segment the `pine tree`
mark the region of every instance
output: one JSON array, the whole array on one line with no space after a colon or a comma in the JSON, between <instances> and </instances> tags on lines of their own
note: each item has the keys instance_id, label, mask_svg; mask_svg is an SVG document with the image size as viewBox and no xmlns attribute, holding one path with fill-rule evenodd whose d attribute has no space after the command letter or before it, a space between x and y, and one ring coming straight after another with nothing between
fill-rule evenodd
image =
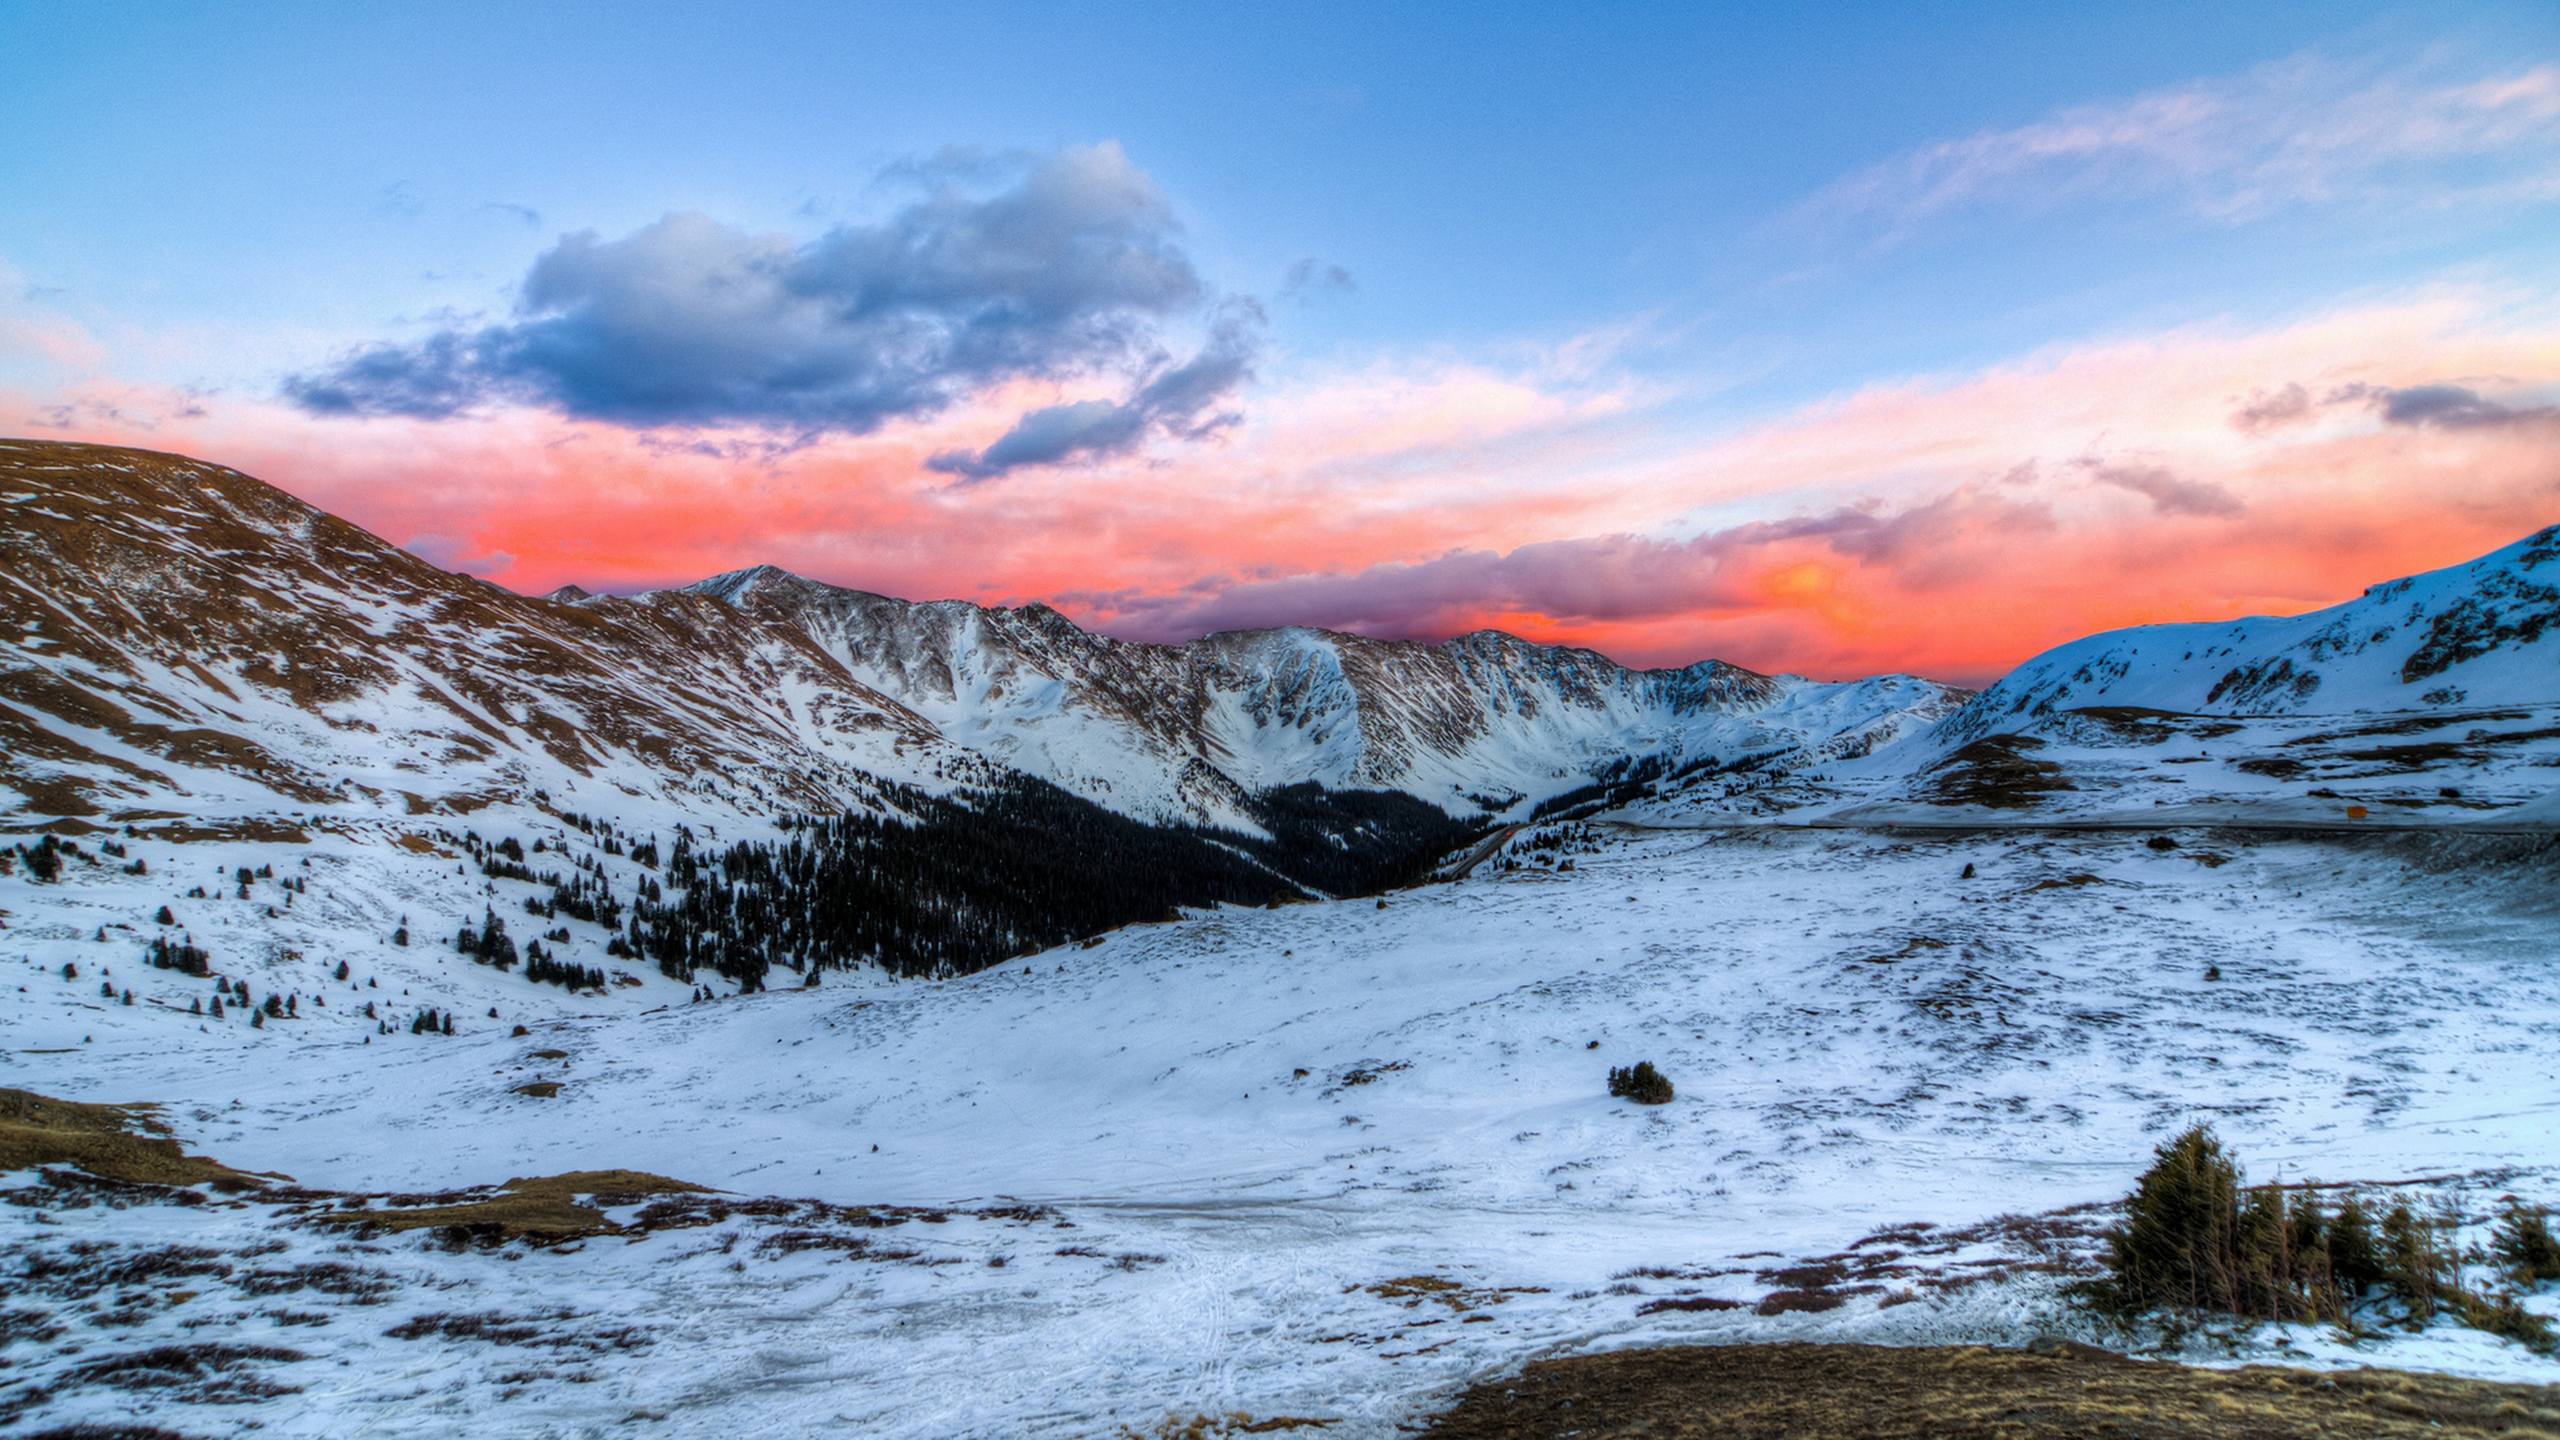
<instances>
[{"instance_id":1,"label":"pine tree","mask_svg":"<svg viewBox=\"0 0 2560 1440\"><path fill-rule=\"evenodd\" d=\"M2290 1243L2291 1231L2283 1192L2274 1186L2261 1186L2244 1192L2239 1206L2234 1241L2240 1287L2240 1312L2273 1320L2289 1319L2302 1308L2297 1292L2297 1277Z\"/></svg>"},{"instance_id":2,"label":"pine tree","mask_svg":"<svg viewBox=\"0 0 2560 1440\"><path fill-rule=\"evenodd\" d=\"M2307 1188L2297 1194L2288 1208L2286 1246L2296 1282L2304 1296L2305 1312L2313 1318L2342 1315L2344 1306L2337 1288L2330 1255L2330 1223L2316 1192Z\"/></svg>"},{"instance_id":3,"label":"pine tree","mask_svg":"<svg viewBox=\"0 0 2560 1440\"><path fill-rule=\"evenodd\" d=\"M2435 1227L2403 1201L2386 1213L2382 1228L2386 1288L2405 1305L2407 1322L2415 1329L2433 1318L2440 1304L2460 1291L2456 1261L2439 1239Z\"/></svg>"},{"instance_id":4,"label":"pine tree","mask_svg":"<svg viewBox=\"0 0 2560 1440\"><path fill-rule=\"evenodd\" d=\"M2511 1198L2492 1236L2491 1251L2516 1284L2529 1286L2560 1279L2560 1239L2556 1239L2542 1211L2529 1209Z\"/></svg>"},{"instance_id":5,"label":"pine tree","mask_svg":"<svg viewBox=\"0 0 2560 1440\"><path fill-rule=\"evenodd\" d=\"M1666 1104L1674 1098L1673 1085L1648 1061L1641 1061L1632 1067L1613 1067L1608 1074L1607 1089L1610 1096L1632 1100L1637 1104L1653 1105Z\"/></svg>"},{"instance_id":6,"label":"pine tree","mask_svg":"<svg viewBox=\"0 0 2560 1440\"><path fill-rule=\"evenodd\" d=\"M2356 1196L2346 1197L2328 1228L2328 1257L2331 1274L2343 1300L2350 1304L2362 1298L2368 1290L2384 1281L2386 1269L2367 1210Z\"/></svg>"},{"instance_id":7,"label":"pine tree","mask_svg":"<svg viewBox=\"0 0 2560 1440\"><path fill-rule=\"evenodd\" d=\"M2164 1308L2244 1313L2237 1249L2238 1170L2208 1129L2198 1125L2161 1147L2126 1204L2126 1222L2109 1237L2109 1268L2115 1306L2128 1313Z\"/></svg>"}]
</instances>

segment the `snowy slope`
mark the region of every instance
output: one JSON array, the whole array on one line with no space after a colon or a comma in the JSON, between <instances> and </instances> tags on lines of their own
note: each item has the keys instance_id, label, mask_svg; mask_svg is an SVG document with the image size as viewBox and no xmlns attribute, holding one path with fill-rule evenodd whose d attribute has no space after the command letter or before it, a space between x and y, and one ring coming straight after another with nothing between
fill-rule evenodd
<instances>
[{"instance_id":1,"label":"snowy slope","mask_svg":"<svg viewBox=\"0 0 2560 1440\"><path fill-rule=\"evenodd\" d=\"M2552 828L2560 782L2560 526L2461 565L2374 586L2354 601L2298 616L2142 627L2089 636L2031 659L1912 742L1844 762L1706 775L1631 812L1650 821L1779 817L1830 823L2091 823L2240 822L2314 826Z\"/></svg>"},{"instance_id":2,"label":"snowy slope","mask_svg":"<svg viewBox=\"0 0 2560 1440\"><path fill-rule=\"evenodd\" d=\"M30 1420L146 1420L194 1434L602 1433L635 1420L672 1437L833 1428L886 1436L1092 1436L1204 1414L1324 1418L1328 1434L1381 1439L1453 1388L1540 1355L1645 1341L1803 1338L2010 1343L2046 1329L2105 1341L2056 1294L2159 1138L2209 1118L2259 1177L2429 1185L2369 1193L2456 1205L2476 1235L2502 1194L2557 1198L2547 858L2485 844L2187 841L2169 852L2120 835L1935 839L1770 831L1608 835L1570 842L1571 872L1532 862L1390 899L1202 915L939 984L857 981L654 1011L374 1042L308 1027L191 1046L152 1008L0 1010L13 1083L88 1100L159 1098L189 1147L328 1190L413 1192L586 1167L636 1167L720 1187L755 1209L662 1229L548 1251L448 1252L428 1236L351 1241L285 1205L0 1207L0 1267L199 1251L238 1273L183 1282L196 1296L99 1329L77 1298L20 1300L62 1320L60 1343L12 1349L22 1380L59 1387ZM2262 1331L2191 1358L2417 1366L2550 1382L2555 1362L2449 1323L2419 1334ZM257 1371L299 1393L231 1407L78 1380L82 1366L165 1342L283 1347ZM1654 1111L1607 1098L1602 1072L1640 1058L1660 1064L1681 1093ZM381 1286L371 1298L273 1287L332 1264ZM48 940L19 972L31 988L88 939Z\"/></svg>"},{"instance_id":3,"label":"snowy slope","mask_svg":"<svg viewBox=\"0 0 2560 1440\"><path fill-rule=\"evenodd\" d=\"M2307 823L2547 825L2540 813L2560 786L2560 527L2553 527L2465 564L2373 586L2352 602L2298 616L2138 628L2094 636L2030 659L1897 760L1908 775L1898 798L1946 806L2024 810L2054 818L2216 818Z\"/></svg>"},{"instance_id":4,"label":"snowy slope","mask_svg":"<svg viewBox=\"0 0 2560 1440\"><path fill-rule=\"evenodd\" d=\"M1957 744L2066 709L2112 706L2225 716L2408 711L2414 709L2548 704L2560 697L2560 526L2553 526L2471 562L2374 586L2344 604L2292 617L2257 617L2217 623L2149 626L2095 635L2034 657L1981 695L1947 726L1942 738Z\"/></svg>"},{"instance_id":5,"label":"snowy slope","mask_svg":"<svg viewBox=\"0 0 2560 1440\"><path fill-rule=\"evenodd\" d=\"M1430 646L1304 629L1218 633L1178 647L1123 642L1085 632L1045 605L990 609L959 602L911 603L814 582L768 566L715 577L689 588L806 634L862 683L928 718L947 739L1104 804L1142 817L1251 825L1235 804L1236 794L1301 783L1402 791L1456 812L1509 808L1581 786L1610 765L1649 755L1678 760L1771 748L1865 747L1924 727L1955 707L1963 692L1906 676L1842 685L1766 676L1711 660L1676 670L1632 671L1588 650L1540 645L1488 630Z\"/></svg>"},{"instance_id":6,"label":"snowy slope","mask_svg":"<svg viewBox=\"0 0 2560 1440\"><path fill-rule=\"evenodd\" d=\"M618 816L645 830L685 816L715 823L863 803L876 777L925 778L968 757L890 699L857 684L805 640L741 623L727 607L681 595L603 606L533 600L436 568L244 475L178 457L96 447L0 442L0 794L0 823L45 821L233 823L295 815L352 823L404 816L459 816L499 803Z\"/></svg>"}]
</instances>

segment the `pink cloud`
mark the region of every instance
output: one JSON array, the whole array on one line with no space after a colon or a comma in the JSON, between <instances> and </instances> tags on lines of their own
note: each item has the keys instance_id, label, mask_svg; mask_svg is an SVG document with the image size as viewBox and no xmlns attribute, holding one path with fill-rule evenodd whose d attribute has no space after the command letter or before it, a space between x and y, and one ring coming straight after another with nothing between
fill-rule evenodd
<instances>
[{"instance_id":1,"label":"pink cloud","mask_svg":"<svg viewBox=\"0 0 2560 1440\"><path fill-rule=\"evenodd\" d=\"M926 459L1075 393L1032 383L1009 385L925 422L777 450L746 431L667 437L513 411L468 421L318 421L275 405L231 402L191 415L189 398L97 383L9 407L27 417L73 402L64 433L188 450L262 476L374 530L526 590L658 586L762 561L888 594L1004 601L1043 598L1106 630L1165 639L1216 626L1311 622L1429 638L1489 624L1654 664L1707 657L1831 676L1900 669L1977 681L2044 647L2104 626L2314 607L2368 583L2490 549L2560 515L2560 426L2471 422L2534 413L2560 374L2560 317L2475 294L2441 293L2260 330L2207 326L2050 349L1981 372L1875 384L1738 431L1683 437L1656 407L1593 375L1424 366L1411 375L1281 378L1218 444L953 486ZM2383 393L2424 395L2423 424L2369 398ZM2281 423L2237 422L2276 395Z\"/></svg>"}]
</instances>

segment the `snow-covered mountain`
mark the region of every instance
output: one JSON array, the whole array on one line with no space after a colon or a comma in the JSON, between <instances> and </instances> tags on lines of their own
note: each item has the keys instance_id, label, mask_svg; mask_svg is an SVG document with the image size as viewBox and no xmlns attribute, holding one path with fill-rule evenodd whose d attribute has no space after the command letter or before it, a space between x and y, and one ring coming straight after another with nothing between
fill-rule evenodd
<instances>
[{"instance_id":1,"label":"snow-covered mountain","mask_svg":"<svg viewBox=\"0 0 2560 1440\"><path fill-rule=\"evenodd\" d=\"M642 832L684 821L718 834L763 834L790 814L897 809L889 788L948 795L1030 776L1133 819L1262 833L1262 798L1291 785L1398 792L1458 816L1519 819L1538 802L1630 771L1670 776L1650 814L2097 818L2149 814L2336 821L2351 807L2398 820L2548 820L2560 747L2560 528L2312 614L2110 631L2037 656L1979 696L1905 676L1826 684L1705 661L1681 669L1631 670L1592 652L1483 631L1428 645L1293 628L1216 634L1178 646L1131 643L1084 631L1050 607L902 601L757 567L635 597L596 596L572 586L536 599L441 569L244 475L182 456L14 440L0 449L0 822L381 823L515 807L584 813Z\"/></svg>"},{"instance_id":2,"label":"snow-covered mountain","mask_svg":"<svg viewBox=\"0 0 2560 1440\"><path fill-rule=\"evenodd\" d=\"M2045 818L2199 818L2322 824L2551 824L2560 790L2560 527L2551 527L2465 564L2372 586L2354 601L2296 616L2142 627L2096 635L2032 658L1896 758L1899 799L1949 807L2027 812Z\"/></svg>"},{"instance_id":3,"label":"snow-covered mountain","mask_svg":"<svg viewBox=\"0 0 2560 1440\"><path fill-rule=\"evenodd\" d=\"M1431 646L1298 628L1217 633L1180 646L1135 644L1088 633L1045 605L990 609L961 602L906 603L761 567L715 577L688 588L809 639L861 684L897 699L954 743L1133 815L1251 825L1234 804L1239 795L1297 783L1405 792L1455 812L1505 809L1576 787L1629 758L1738 755L1778 749L1857 753L1923 729L1953 708L1964 692L1907 676L1836 685L1762 674L1710 659L1682 669L1631 671L1590 650L1536 644L1487 630Z\"/></svg>"},{"instance_id":4,"label":"snow-covered mountain","mask_svg":"<svg viewBox=\"0 0 2560 1440\"><path fill-rule=\"evenodd\" d=\"M346 819L467 814L493 803L551 801L638 820L709 810L713 816L858 803L878 774L898 775L962 757L917 716L853 681L821 651L788 633L742 625L726 606L680 593L598 607L533 600L439 569L247 476L185 458L95 447L0 441L0 762L11 820L238 822L292 815Z\"/></svg>"},{"instance_id":5,"label":"snow-covered mountain","mask_svg":"<svg viewBox=\"0 0 2560 1440\"><path fill-rule=\"evenodd\" d=\"M1912 742L1846 764L1737 775L1710 772L1643 807L1650 818L1779 814L1863 823L2240 822L2328 826L2458 825L2545 828L2560 820L2560 527L2549 528L2467 563L2373 586L2353 601L2301 615L2138 627L2089 636L2032 658Z\"/></svg>"},{"instance_id":6,"label":"snow-covered mountain","mask_svg":"<svg viewBox=\"0 0 2560 1440\"><path fill-rule=\"evenodd\" d=\"M462 814L496 802L539 803L645 826L683 817L749 822L868 804L883 781L940 790L1025 773L1138 819L1255 829L1251 796L1290 784L1402 791L1453 813L1501 812L1581 785L1625 761L1794 749L1849 754L1916 731L1954 707L1962 693L1908 677L1831 686L1707 661L1681 670L1631 671L1595 654L1483 632L1434 646L1301 630L1225 633L1176 647L1127 643L1083 631L1050 608L893 601L760 567L637 597L592 596L572 586L537 599L441 570L251 478L210 464L145 451L1 441L0 777L19 817Z\"/></svg>"},{"instance_id":7,"label":"snow-covered mountain","mask_svg":"<svg viewBox=\"0 0 2560 1440\"><path fill-rule=\"evenodd\" d=\"M2353 601L2296 616L2140 627L2094 635L2034 657L1983 693L1944 727L1940 739L1958 744L2074 709L2109 706L2215 716L2308 715L2538 705L2560 698L2560 525L2466 563L2373 586Z\"/></svg>"}]
</instances>

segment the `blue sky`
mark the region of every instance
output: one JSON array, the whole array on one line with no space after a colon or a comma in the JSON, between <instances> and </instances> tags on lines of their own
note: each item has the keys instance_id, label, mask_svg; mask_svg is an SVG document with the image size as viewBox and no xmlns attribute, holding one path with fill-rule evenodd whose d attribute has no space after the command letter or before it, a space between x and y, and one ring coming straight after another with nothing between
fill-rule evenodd
<instances>
[{"instance_id":1,"label":"blue sky","mask_svg":"<svg viewBox=\"0 0 2560 1440\"><path fill-rule=\"evenodd\" d=\"M751 226L796 229L878 208L887 166L951 146L1034 151L1112 138L1175 198L1205 270L1227 288L1268 294L1307 256L1344 267L1359 289L1287 316L1303 348L1499 343L1640 315L1694 330L1680 359L1751 350L1746 366L1806 364L1808 386L1838 385L1863 351L1879 369L1964 360L2133 312L2268 311L2335 287L2484 251L2547 262L2554 242L2542 216L2491 216L2411 236L2389 215L2366 215L2338 251L2306 250L2298 227L2164 226L2135 206L2073 218L1970 214L1886 253L1789 223L1789 211L1825 185L1922 144L2316 52L2354 63L2439 49L2467 59L2560 46L2560 10L2550 6L2000 6L879 6L0 6L0 169L0 257L101 314L360 334L441 307L490 308L559 230L625 231L671 210L697 209Z\"/></svg>"},{"instance_id":2,"label":"blue sky","mask_svg":"<svg viewBox=\"0 0 2560 1440\"><path fill-rule=\"evenodd\" d=\"M2560 8L2548 4L1579 6L181 6L0 3L0 354L0 381L30 426L132 441L231 424L260 458L340 453L420 417L279 401L356 354L445 334L510 345L531 267L578 231L614 242L681 211L801 246L899 214L939 188L987 196L1058 156L1109 145L1163 207L1147 231L1197 282L1112 322L1144 333L1110 364L1090 345L1009 369L938 372L897 424L979 417L976 432L914 441L920 455L985 457L1002 436L1106 417L1118 427L1043 451L1078 484L1108 463L1203 464L1365 377L1385 392L1465 371L1532 388L1570 419L1529 426L1500 448L1368 456L1374 476L1462 467L1480 488L1548 495L1547 522L1416 532L1417 553L1630 533L1672 535L1847 502L1890 504L1902 465L1813 484L1692 485L1724 443L1882 385L1958 382L2064 350L2215 326L2260 333L2460 290L2481 326L2513 330L2556 273L2559 128L2540 89L2560 59ZM901 433L750 411L634 416L604 417L652 448L784 434L786 444ZM1059 589L988 556L916 575L844 551L841 578L1017 596ZM1141 413L1143 387L1200 356L1248 301L1264 316L1201 402ZM600 415L515 377L434 418L447 438L522 411L594 425ZM316 474L302 486L391 529L427 527L409 490L369 511L352 477ZM1306 486L1352 461L1306 448L1256 454L1257 485ZM1311 543L1263 569L1318 576L1389 560ZM1650 516L1568 493L1574 485L1659 488ZM1488 599L1478 610L1599 633L1553 606ZM907 466L917 486L998 473L976 462ZM1313 614L1308 619L1431 630L1433 619ZM2490 375L2539 399L2550 375ZM1240 581L1232 558L1193 578Z\"/></svg>"}]
</instances>

